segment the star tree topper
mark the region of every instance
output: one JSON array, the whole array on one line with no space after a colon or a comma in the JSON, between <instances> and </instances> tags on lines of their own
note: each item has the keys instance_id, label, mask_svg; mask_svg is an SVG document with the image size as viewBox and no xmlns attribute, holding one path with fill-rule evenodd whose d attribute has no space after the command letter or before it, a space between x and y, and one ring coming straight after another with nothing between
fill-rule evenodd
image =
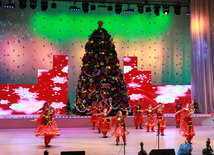
<instances>
[{"instance_id":1,"label":"star tree topper","mask_svg":"<svg viewBox=\"0 0 214 155\"><path fill-rule=\"evenodd\" d=\"M100 27L102 27L104 23L102 23L104 22L100 20L101 21L98 21L99 28Z\"/></svg>"}]
</instances>

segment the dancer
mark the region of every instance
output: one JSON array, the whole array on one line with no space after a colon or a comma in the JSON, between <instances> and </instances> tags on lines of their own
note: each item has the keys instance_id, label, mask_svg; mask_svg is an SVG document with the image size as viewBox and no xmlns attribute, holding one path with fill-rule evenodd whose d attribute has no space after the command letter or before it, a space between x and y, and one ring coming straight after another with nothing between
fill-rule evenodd
<instances>
[{"instance_id":1,"label":"dancer","mask_svg":"<svg viewBox=\"0 0 214 155\"><path fill-rule=\"evenodd\" d=\"M165 117L163 113L164 103L161 107L160 105L159 107L156 112L157 112L157 116L155 128L157 131L158 136L161 132L161 136L162 136L166 135L164 133L164 129L166 129L166 124L165 126L166 121Z\"/></svg>"},{"instance_id":2,"label":"dancer","mask_svg":"<svg viewBox=\"0 0 214 155\"><path fill-rule=\"evenodd\" d=\"M107 132L111 130L111 126L110 122L111 124L111 119L108 117L110 113L112 110L112 99L109 99L110 103L110 107L108 111L107 108L104 109L102 113L98 114L95 115L100 116L100 130L102 131L104 139L105 138L107 138Z\"/></svg>"},{"instance_id":3,"label":"dancer","mask_svg":"<svg viewBox=\"0 0 214 155\"><path fill-rule=\"evenodd\" d=\"M46 109L43 115L42 115L37 119L32 120L32 121L36 121L37 123L37 127L35 131L36 133L36 137L40 136L44 136L44 142L46 147L50 147L49 142L50 144L51 138L53 138L55 136L59 136L61 135L57 132L59 129L55 123L54 119L55 111L56 111L53 107L52 110L48 109Z\"/></svg>"},{"instance_id":4,"label":"dancer","mask_svg":"<svg viewBox=\"0 0 214 155\"><path fill-rule=\"evenodd\" d=\"M194 112L194 108L192 106L194 102L192 100L192 104L190 105L187 103L185 108L184 108L181 110L175 113L180 113L182 112L181 116L181 120L179 134L185 137L186 137L185 143L191 143L191 141L193 137L194 135L195 137L194 125L191 117Z\"/></svg>"},{"instance_id":5,"label":"dancer","mask_svg":"<svg viewBox=\"0 0 214 155\"><path fill-rule=\"evenodd\" d=\"M128 111L126 108L126 113L123 117L122 111L118 111L115 116L114 119L114 121L116 125L114 132L110 135L116 137L116 145L118 145L120 138L121 135L122 137L125 145L126 143L126 135L130 134L129 133L124 127L125 127L124 118L126 118L128 115ZM113 124L114 126L114 123Z\"/></svg>"},{"instance_id":6,"label":"dancer","mask_svg":"<svg viewBox=\"0 0 214 155\"><path fill-rule=\"evenodd\" d=\"M144 110L141 112L146 111L147 113L147 120L145 124L146 129L147 127L147 132L149 132L150 131L150 127L152 132L156 132L154 130L154 124L155 126L154 121L154 115L153 114L156 109L157 111L157 108L161 105L158 105L154 108L153 109L151 104L147 107L149 108Z\"/></svg>"},{"instance_id":7,"label":"dancer","mask_svg":"<svg viewBox=\"0 0 214 155\"><path fill-rule=\"evenodd\" d=\"M175 113L176 124L176 128L180 128L181 117L181 113L177 113L176 115ZM181 110L182 106L181 102L178 100L175 107L176 108L176 112Z\"/></svg>"},{"instance_id":8,"label":"dancer","mask_svg":"<svg viewBox=\"0 0 214 155\"><path fill-rule=\"evenodd\" d=\"M200 113L199 105L196 98L194 100L194 105L193 103L194 107L194 112L196 113Z\"/></svg>"},{"instance_id":9,"label":"dancer","mask_svg":"<svg viewBox=\"0 0 214 155\"><path fill-rule=\"evenodd\" d=\"M87 115L92 113L91 120L90 118L89 123L92 123L92 127L94 128L92 128L94 131L95 127L95 126L98 121L97 113L98 113L97 107L97 103L95 100L92 104L92 106L88 108L91 108L91 112L87 113Z\"/></svg>"},{"instance_id":10,"label":"dancer","mask_svg":"<svg viewBox=\"0 0 214 155\"><path fill-rule=\"evenodd\" d=\"M138 123L141 130L142 128L143 130L142 125L144 121L142 113L142 107L140 102L138 99L137 103L134 108L134 121L136 129L138 129ZM142 101L143 103L143 98Z\"/></svg>"},{"instance_id":11,"label":"dancer","mask_svg":"<svg viewBox=\"0 0 214 155\"><path fill-rule=\"evenodd\" d=\"M102 102L105 100L102 100L98 103L97 114L96 114L97 118L96 126L97 128L99 133L101 133L101 121L102 117L101 119L100 115L97 115L98 114L102 113L103 111L104 108L105 110L106 105L105 103L103 107Z\"/></svg>"}]
</instances>

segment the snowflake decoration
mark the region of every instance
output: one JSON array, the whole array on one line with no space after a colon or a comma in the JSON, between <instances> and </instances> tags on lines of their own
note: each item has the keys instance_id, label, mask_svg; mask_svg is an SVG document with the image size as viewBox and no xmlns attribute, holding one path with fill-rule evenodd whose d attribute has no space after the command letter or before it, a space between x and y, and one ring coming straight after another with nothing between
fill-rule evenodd
<instances>
[{"instance_id":1,"label":"snowflake decoration","mask_svg":"<svg viewBox=\"0 0 214 155\"><path fill-rule=\"evenodd\" d=\"M128 86L132 88L141 87L139 86L142 86L137 83L131 82L133 83L129 83Z\"/></svg>"},{"instance_id":2,"label":"snowflake decoration","mask_svg":"<svg viewBox=\"0 0 214 155\"><path fill-rule=\"evenodd\" d=\"M129 72L133 69L131 66L124 66L124 74L125 74Z\"/></svg>"},{"instance_id":3,"label":"snowflake decoration","mask_svg":"<svg viewBox=\"0 0 214 155\"><path fill-rule=\"evenodd\" d=\"M126 62L130 62L131 60L132 59L128 57L124 57L124 61Z\"/></svg>"},{"instance_id":4,"label":"snowflake decoration","mask_svg":"<svg viewBox=\"0 0 214 155\"><path fill-rule=\"evenodd\" d=\"M66 66L62 69L62 72L67 73L68 73L68 65Z\"/></svg>"},{"instance_id":5,"label":"snowflake decoration","mask_svg":"<svg viewBox=\"0 0 214 155\"><path fill-rule=\"evenodd\" d=\"M0 100L0 104L3 104L1 105L6 104L11 103L7 100Z\"/></svg>"},{"instance_id":6,"label":"snowflake decoration","mask_svg":"<svg viewBox=\"0 0 214 155\"><path fill-rule=\"evenodd\" d=\"M67 105L63 104L63 102L52 102L51 107L53 107L57 109L61 109Z\"/></svg>"},{"instance_id":7,"label":"snowflake decoration","mask_svg":"<svg viewBox=\"0 0 214 155\"><path fill-rule=\"evenodd\" d=\"M49 72L49 70L45 69L39 69L38 72L38 77L40 77L41 76L43 72Z\"/></svg>"},{"instance_id":8,"label":"snowflake decoration","mask_svg":"<svg viewBox=\"0 0 214 155\"><path fill-rule=\"evenodd\" d=\"M137 75L136 78L142 80L148 79L147 78L147 76L143 74L139 74L141 75Z\"/></svg>"},{"instance_id":9,"label":"snowflake decoration","mask_svg":"<svg viewBox=\"0 0 214 155\"><path fill-rule=\"evenodd\" d=\"M61 77L57 76L51 79L54 83L58 83L63 84L67 82L67 78L65 77Z\"/></svg>"},{"instance_id":10,"label":"snowflake decoration","mask_svg":"<svg viewBox=\"0 0 214 155\"><path fill-rule=\"evenodd\" d=\"M144 97L143 96L142 94L133 94L129 96L130 98L130 100L135 101L133 100L138 100Z\"/></svg>"},{"instance_id":11,"label":"snowflake decoration","mask_svg":"<svg viewBox=\"0 0 214 155\"><path fill-rule=\"evenodd\" d=\"M164 103L162 104L174 103L176 99L176 98L170 95L159 95L159 97L158 95L156 99L153 100L156 100L157 103Z\"/></svg>"},{"instance_id":12,"label":"snowflake decoration","mask_svg":"<svg viewBox=\"0 0 214 155\"><path fill-rule=\"evenodd\" d=\"M31 88L26 88L20 87L17 89L12 89L14 90L14 94L16 94L22 99L29 100L30 99L34 99L38 97L37 94L39 93L35 93L29 92L29 89Z\"/></svg>"},{"instance_id":13,"label":"snowflake decoration","mask_svg":"<svg viewBox=\"0 0 214 155\"><path fill-rule=\"evenodd\" d=\"M58 87L51 88L55 91L58 91L63 90L59 87Z\"/></svg>"}]
</instances>

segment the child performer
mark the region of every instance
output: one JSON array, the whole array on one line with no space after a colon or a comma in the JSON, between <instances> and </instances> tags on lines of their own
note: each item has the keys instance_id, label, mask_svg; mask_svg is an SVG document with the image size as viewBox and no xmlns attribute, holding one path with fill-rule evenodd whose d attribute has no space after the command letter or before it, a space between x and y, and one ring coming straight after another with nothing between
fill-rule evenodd
<instances>
[{"instance_id":1,"label":"child performer","mask_svg":"<svg viewBox=\"0 0 214 155\"><path fill-rule=\"evenodd\" d=\"M154 129L154 124L155 126L154 121L154 114L153 116L154 111L161 105L158 105L154 108L153 109L151 103L148 107L148 109L142 110L147 112L147 120L145 124L145 127L147 127L147 131L148 133L151 127L151 131L155 132Z\"/></svg>"},{"instance_id":2,"label":"child performer","mask_svg":"<svg viewBox=\"0 0 214 155\"><path fill-rule=\"evenodd\" d=\"M138 129L138 123L140 127L141 130L142 128L143 130L142 125L144 121L142 113L142 109L140 101L138 99L137 103L134 108L134 121L136 129ZM142 100L143 102L143 99Z\"/></svg>"},{"instance_id":3,"label":"child performer","mask_svg":"<svg viewBox=\"0 0 214 155\"><path fill-rule=\"evenodd\" d=\"M50 110L48 109L46 110L45 110L44 114L39 117L38 119L33 120L31 121L36 121L38 125L36 131L35 129L36 135L36 137L40 136L44 136L44 142L46 147L50 147L50 145L48 145L50 142L52 137L53 138L55 136L59 136L61 135L57 132L59 129L55 123L54 118L55 113L55 109Z\"/></svg>"},{"instance_id":4,"label":"child performer","mask_svg":"<svg viewBox=\"0 0 214 155\"><path fill-rule=\"evenodd\" d=\"M189 105L187 102L186 107L181 110L175 113L179 113L182 112L181 117L181 122L180 127L179 134L185 137L186 137L186 139L185 143L191 143L191 141L193 137L194 136L195 136L194 126L191 116L194 112L194 110L192 106L193 105L193 101L192 103L189 107Z\"/></svg>"},{"instance_id":5,"label":"child performer","mask_svg":"<svg viewBox=\"0 0 214 155\"><path fill-rule=\"evenodd\" d=\"M100 116L100 130L102 131L104 139L105 138L107 138L107 132L111 130L111 126L110 122L111 124L111 119L108 117L110 113L112 110L112 102L110 99L110 107L108 111L107 110L106 108L104 109L102 113L96 115Z\"/></svg>"},{"instance_id":6,"label":"child performer","mask_svg":"<svg viewBox=\"0 0 214 155\"><path fill-rule=\"evenodd\" d=\"M97 122L96 122L96 127L97 127L99 133L101 132L101 118L100 115L97 115L97 114L99 114L103 112L103 109L107 106L104 104L104 106L102 105L102 103L104 100L101 101L98 103L97 114L96 115L97 115Z\"/></svg>"},{"instance_id":7,"label":"child performer","mask_svg":"<svg viewBox=\"0 0 214 155\"><path fill-rule=\"evenodd\" d=\"M129 133L126 129L123 128L125 127L124 118L126 118L128 116L128 112L126 108L126 113L123 117L122 112L123 111L118 111L115 116L114 119L116 122L116 126L114 132L110 135L116 137L116 145L118 145L120 137L121 135L125 144L126 144L126 135L130 134Z\"/></svg>"},{"instance_id":8,"label":"child performer","mask_svg":"<svg viewBox=\"0 0 214 155\"><path fill-rule=\"evenodd\" d=\"M166 120L165 117L163 113L164 103L161 107L160 105L159 108L157 110L157 119L155 125L156 123L155 129L157 129L157 134L159 135L161 131L161 136L162 136L166 135L164 134L164 130L166 127L165 122L166 124ZM158 128L159 125L159 130Z\"/></svg>"},{"instance_id":9,"label":"child performer","mask_svg":"<svg viewBox=\"0 0 214 155\"><path fill-rule=\"evenodd\" d=\"M176 124L176 128L180 128L181 117L181 113L177 113L176 115L175 113ZM176 112L180 111L182 107L182 105L180 101L178 100L175 107L176 108Z\"/></svg>"},{"instance_id":10,"label":"child performer","mask_svg":"<svg viewBox=\"0 0 214 155\"><path fill-rule=\"evenodd\" d=\"M89 123L92 123L93 129L94 131L95 125L96 124L98 120L97 113L98 113L97 108L97 103L95 100L92 104L91 110L92 111L86 114L91 114L92 112L91 120L90 118Z\"/></svg>"}]
</instances>

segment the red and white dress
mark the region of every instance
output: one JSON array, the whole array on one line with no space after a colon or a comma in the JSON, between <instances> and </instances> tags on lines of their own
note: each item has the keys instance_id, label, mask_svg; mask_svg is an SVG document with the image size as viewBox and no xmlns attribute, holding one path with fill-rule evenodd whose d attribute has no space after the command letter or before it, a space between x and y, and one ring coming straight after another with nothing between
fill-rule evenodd
<instances>
[{"instance_id":1,"label":"red and white dress","mask_svg":"<svg viewBox=\"0 0 214 155\"><path fill-rule=\"evenodd\" d=\"M186 137L186 142L191 142L191 141L193 138L194 135L195 137L194 124L191 117L194 112L193 110L185 108L184 108L179 112L182 112L181 117L182 119L181 120L179 134L182 136Z\"/></svg>"},{"instance_id":2,"label":"red and white dress","mask_svg":"<svg viewBox=\"0 0 214 155\"><path fill-rule=\"evenodd\" d=\"M126 135L130 134L128 133L130 132L126 130L126 128L124 132L124 118L126 118L128 114L128 112L123 116L119 117L118 115L118 111L117 113L113 120L113 125L116 124L116 126L114 132L110 135L116 137L116 144L118 145L120 138L121 135L122 137L124 142L126 143Z\"/></svg>"},{"instance_id":3,"label":"red and white dress","mask_svg":"<svg viewBox=\"0 0 214 155\"><path fill-rule=\"evenodd\" d=\"M141 129L142 129L142 125L144 121L143 116L141 111L142 109L141 110L141 105L140 104L136 104L134 110L134 121L136 129L138 128L138 123Z\"/></svg>"},{"instance_id":4,"label":"red and white dress","mask_svg":"<svg viewBox=\"0 0 214 155\"><path fill-rule=\"evenodd\" d=\"M111 118L108 117L110 113L112 110L112 108L110 108L107 113L104 113L104 112L100 114L97 115L100 116L100 130L102 131L104 139L105 137L106 139L107 132L111 130Z\"/></svg>"},{"instance_id":5,"label":"red and white dress","mask_svg":"<svg viewBox=\"0 0 214 155\"><path fill-rule=\"evenodd\" d=\"M151 131L155 132L154 131L154 124L155 126L154 117L154 111L159 107L157 106L154 108L144 110L147 112L147 120L145 124L146 129L147 127L147 131L148 133L151 127Z\"/></svg>"},{"instance_id":6,"label":"red and white dress","mask_svg":"<svg viewBox=\"0 0 214 155\"><path fill-rule=\"evenodd\" d=\"M59 134L58 131L59 129L54 119L55 111L55 110L50 113L52 114L48 114L47 112L49 110L46 110L46 112L42 113L42 114L37 120L36 118L37 126L37 127L35 131L36 133L36 137L40 136L44 136L44 140L46 147L50 143L51 139L52 138L56 136L60 136L60 132Z\"/></svg>"},{"instance_id":7,"label":"red and white dress","mask_svg":"<svg viewBox=\"0 0 214 155\"><path fill-rule=\"evenodd\" d=\"M155 129L156 129L158 134L160 134L160 132L163 137L164 133L164 129L166 129L166 120L162 110L158 109L157 112L157 118L155 122ZM160 127L158 131L158 121L160 126Z\"/></svg>"}]
</instances>

